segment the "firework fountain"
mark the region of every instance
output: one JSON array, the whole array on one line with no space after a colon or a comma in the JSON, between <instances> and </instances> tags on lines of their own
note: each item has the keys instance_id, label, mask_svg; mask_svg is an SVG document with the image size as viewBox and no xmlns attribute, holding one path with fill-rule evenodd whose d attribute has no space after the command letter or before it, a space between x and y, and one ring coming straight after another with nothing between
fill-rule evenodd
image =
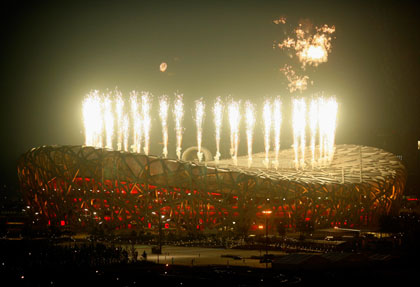
<instances>
[{"instance_id":1,"label":"firework fountain","mask_svg":"<svg viewBox=\"0 0 420 287\"><path fill-rule=\"evenodd\" d=\"M292 106L293 104L293 134L294 142L293 146L295 155L295 166L297 170L300 166L303 170L304 166L305 152L305 139L306 117L306 104L303 98L293 99Z\"/></svg>"},{"instance_id":2,"label":"firework fountain","mask_svg":"<svg viewBox=\"0 0 420 287\"><path fill-rule=\"evenodd\" d=\"M196 107L195 112L196 110L195 116L195 120L197 132L197 146L198 148L197 155L199 162L201 162L203 158L203 154L201 150L202 144L202 127L204 119L205 104L204 103L202 99L200 99L196 101Z\"/></svg>"},{"instance_id":3,"label":"firework fountain","mask_svg":"<svg viewBox=\"0 0 420 287\"><path fill-rule=\"evenodd\" d=\"M273 110L273 114L274 134L274 142L275 154L275 158L273 162L275 168L277 169L278 167L279 162L280 142L281 125L282 121L281 103L280 98L277 97L274 101Z\"/></svg>"},{"instance_id":4,"label":"firework fountain","mask_svg":"<svg viewBox=\"0 0 420 287\"><path fill-rule=\"evenodd\" d=\"M183 102L183 98L182 94L178 94L175 99L173 112L175 121L176 142L176 153L178 160L181 159L182 142L183 130L182 123L184 112Z\"/></svg>"},{"instance_id":5,"label":"firework fountain","mask_svg":"<svg viewBox=\"0 0 420 287\"><path fill-rule=\"evenodd\" d=\"M167 159L168 151L168 122L167 124L168 118L169 104L167 96L162 96L159 101L159 107L160 105L159 114L160 118L162 127L162 131L163 149L162 153L165 159L166 157Z\"/></svg>"},{"instance_id":6,"label":"firework fountain","mask_svg":"<svg viewBox=\"0 0 420 287\"><path fill-rule=\"evenodd\" d=\"M252 151L253 137L255 122L255 110L254 106L250 101L246 101L245 104L245 111L246 131L247 142L248 160L248 168L251 167L252 163Z\"/></svg>"},{"instance_id":7,"label":"firework fountain","mask_svg":"<svg viewBox=\"0 0 420 287\"><path fill-rule=\"evenodd\" d=\"M142 124L142 119L139 111L138 94L135 90L130 93L131 114L133 125L133 138L132 136L133 143L131 147L132 147L132 151L136 153L140 153L141 151L141 147L143 131Z\"/></svg>"},{"instance_id":8,"label":"firework fountain","mask_svg":"<svg viewBox=\"0 0 420 287\"><path fill-rule=\"evenodd\" d=\"M128 116L124 116L123 119L121 129L122 129L123 139L123 143L124 151L127 152L128 152L129 148L129 121Z\"/></svg>"},{"instance_id":9,"label":"firework fountain","mask_svg":"<svg viewBox=\"0 0 420 287\"><path fill-rule=\"evenodd\" d=\"M263 114L264 134L264 140L265 154L265 158L263 162L266 168L269 168L269 164L270 162L269 158L270 144L271 129L272 119L272 109L270 100L266 99L264 103L263 110Z\"/></svg>"},{"instance_id":10,"label":"firework fountain","mask_svg":"<svg viewBox=\"0 0 420 287\"><path fill-rule=\"evenodd\" d=\"M85 145L111 149L115 146L117 150L128 151L130 138L132 143L131 152L149 154L152 106L150 93L143 92L140 100L136 91L130 93L128 109L130 116L124 114L125 103L119 90L112 99L110 93L100 96L98 91L93 91L84 99L82 107L85 131ZM304 98L293 98L292 103L292 108L294 163L295 168L303 170L310 165L312 169L328 167L333 159L336 124L338 105L334 97L325 97L321 95L308 100ZM280 147L280 142L282 119L282 106L279 96L273 99L265 99L262 108L263 124L264 155L263 164L265 168L273 168L278 169L281 158ZM241 117L240 110L241 106L240 101L230 100L228 106L228 119L230 127L230 155L234 165L238 165L238 156L240 124ZM244 107L244 116L246 131L248 167L253 165L253 153L254 131L256 120L255 104L246 100ZM176 147L176 157L181 160L183 129L182 123L184 114L183 95L175 95L173 106L173 118L175 125ZM164 158L168 157L168 145L169 139L168 124L170 100L167 96L161 96L159 100L159 116L162 128L163 149L162 153ZM194 120L196 128L198 150L197 154L199 162L203 162L203 125L205 113L205 102L201 99L195 102L195 111ZM216 150L215 164L219 165L220 153L221 131L223 115L223 104L219 97L214 103L213 112L215 128ZM306 129L309 129L309 142L306 148ZM274 152L270 152L271 140L272 135L274 144ZM130 125L132 132L129 131Z\"/></svg>"},{"instance_id":11,"label":"firework fountain","mask_svg":"<svg viewBox=\"0 0 420 287\"><path fill-rule=\"evenodd\" d=\"M230 154L232 158L234 166L235 165L237 165L237 160L239 141L239 134L240 112L240 102L238 101L231 100L228 107L229 118L230 130L230 139L231 143Z\"/></svg>"},{"instance_id":12,"label":"firework fountain","mask_svg":"<svg viewBox=\"0 0 420 287\"><path fill-rule=\"evenodd\" d=\"M123 147L124 131L125 131L124 124L124 103L121 92L117 90L116 93L115 97L116 111L116 115L117 115L116 119L118 128L117 131L117 150L121 151Z\"/></svg>"},{"instance_id":13,"label":"firework fountain","mask_svg":"<svg viewBox=\"0 0 420 287\"><path fill-rule=\"evenodd\" d=\"M316 163L315 160L316 139L318 123L319 113L318 99L312 99L311 103L310 104L309 116L310 134L310 138L311 160L311 164L312 168L314 168Z\"/></svg>"},{"instance_id":14,"label":"firework fountain","mask_svg":"<svg viewBox=\"0 0 420 287\"><path fill-rule=\"evenodd\" d=\"M101 99L99 95L99 91L95 90L90 93L84 100L82 106L85 131L85 144L91 146L102 147L103 118L102 111L102 106Z\"/></svg>"},{"instance_id":15,"label":"firework fountain","mask_svg":"<svg viewBox=\"0 0 420 287\"><path fill-rule=\"evenodd\" d=\"M325 98L321 97L318 101L319 101L319 139L319 147L320 151L319 156L321 165L328 165L332 161L334 154L334 146L335 138L336 122L338 107L338 105L334 97L329 98Z\"/></svg>"},{"instance_id":16,"label":"firework fountain","mask_svg":"<svg viewBox=\"0 0 420 287\"><path fill-rule=\"evenodd\" d=\"M213 110L215 128L215 132L216 148L215 161L217 165L218 163L221 155L220 150L221 128L223 119L223 104L220 98L221 97L218 97L215 102Z\"/></svg>"},{"instance_id":17,"label":"firework fountain","mask_svg":"<svg viewBox=\"0 0 420 287\"><path fill-rule=\"evenodd\" d=\"M110 99L110 95L107 95L104 100L104 119L105 129L106 139L106 143L105 147L109 149L113 149L113 143L114 123L114 118L112 110L112 100Z\"/></svg>"},{"instance_id":18,"label":"firework fountain","mask_svg":"<svg viewBox=\"0 0 420 287\"><path fill-rule=\"evenodd\" d=\"M144 152L147 156L149 154L150 142L151 119L150 117L151 103L150 94L147 92L142 92L141 103L141 107L143 119L143 123L142 124L145 141Z\"/></svg>"}]
</instances>

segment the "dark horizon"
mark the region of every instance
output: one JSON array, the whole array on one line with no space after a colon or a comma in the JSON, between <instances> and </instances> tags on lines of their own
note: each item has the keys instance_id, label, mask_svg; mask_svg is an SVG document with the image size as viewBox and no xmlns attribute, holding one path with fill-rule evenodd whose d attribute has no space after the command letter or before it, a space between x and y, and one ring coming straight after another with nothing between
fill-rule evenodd
<instances>
[{"instance_id":1,"label":"dark horizon","mask_svg":"<svg viewBox=\"0 0 420 287\"><path fill-rule=\"evenodd\" d=\"M156 96L178 92L185 94L186 106L191 109L193 101L201 97L209 104L218 96L232 95L239 99L250 99L259 104L265 96L281 95L286 102L292 96L287 89L286 79L279 69L289 60L281 50L272 48L273 42L284 39L283 29L272 21L284 15L292 27L301 20L307 19L315 25L334 25L336 29L328 62L307 71L315 84L301 95L308 95L321 91L337 96L340 106L336 143L357 144L376 146L402 156L410 173L416 168L417 141L420 137L418 105L420 100L417 84L420 66L419 37L420 7L416 1L379 1L343 3L330 1L313 2L307 1L211 1L197 3L193 1L127 2L122 3L76 2L68 1L59 4L52 1L31 2L27 1L9 1L2 9L2 89L1 122L2 142L1 185L17 185L16 162L20 155L33 147L44 145L83 145L81 102L85 95L93 89L105 90L117 87L126 95L131 89L148 90ZM193 145L195 131L191 130L184 143L184 148ZM161 62L168 62L168 69L164 74L158 70ZM154 132L160 135L160 127L156 120ZM203 144L211 146L209 135Z\"/></svg>"}]
</instances>

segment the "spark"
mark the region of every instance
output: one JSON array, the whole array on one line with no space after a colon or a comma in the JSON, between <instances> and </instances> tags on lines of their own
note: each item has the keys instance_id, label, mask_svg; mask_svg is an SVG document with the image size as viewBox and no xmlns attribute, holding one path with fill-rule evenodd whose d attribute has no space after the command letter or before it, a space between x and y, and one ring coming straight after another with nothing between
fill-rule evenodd
<instances>
[{"instance_id":1,"label":"spark","mask_svg":"<svg viewBox=\"0 0 420 287\"><path fill-rule=\"evenodd\" d=\"M248 156L248 168L250 168L252 164L252 153L253 135L255 123L255 110L254 106L250 101L246 101L245 104L245 111L246 131L247 140Z\"/></svg>"},{"instance_id":2,"label":"spark","mask_svg":"<svg viewBox=\"0 0 420 287\"><path fill-rule=\"evenodd\" d=\"M103 118L102 115L102 103L101 99L99 95L99 91L95 90L87 95L82 104L82 108L83 118L85 130L85 145L87 146L102 147Z\"/></svg>"},{"instance_id":3,"label":"spark","mask_svg":"<svg viewBox=\"0 0 420 287\"><path fill-rule=\"evenodd\" d=\"M175 99L173 112L175 120L176 143L176 153L179 161L181 158L182 142L183 130L182 123L184 111L183 110L183 95L181 94L177 94Z\"/></svg>"},{"instance_id":4,"label":"spark","mask_svg":"<svg viewBox=\"0 0 420 287\"><path fill-rule=\"evenodd\" d=\"M263 115L264 135L264 136L265 158L263 162L266 168L270 167L269 166L269 160L270 140L271 135L272 115L272 108L270 100L266 99L264 103L263 108Z\"/></svg>"},{"instance_id":5,"label":"spark","mask_svg":"<svg viewBox=\"0 0 420 287\"><path fill-rule=\"evenodd\" d=\"M277 25L278 24L286 24L286 17L280 17L280 18L273 20L273 23Z\"/></svg>"},{"instance_id":6,"label":"spark","mask_svg":"<svg viewBox=\"0 0 420 287\"><path fill-rule=\"evenodd\" d=\"M104 100L104 121L105 125L106 143L106 148L112 149L113 147L113 143L114 123L114 118L112 110L112 100L111 100L109 95L107 95Z\"/></svg>"},{"instance_id":7,"label":"spark","mask_svg":"<svg viewBox=\"0 0 420 287\"><path fill-rule=\"evenodd\" d=\"M147 92L142 92L141 100L142 104L141 107L143 119L143 123L142 124L145 143L144 144L144 148L143 148L146 155L148 155L149 154L150 142L151 119L150 115L151 107L151 101L150 94Z\"/></svg>"},{"instance_id":8,"label":"spark","mask_svg":"<svg viewBox=\"0 0 420 287\"><path fill-rule=\"evenodd\" d=\"M231 145L230 152L234 165L237 165L237 159L239 140L239 134L240 112L240 102L238 101L231 100L228 107L229 118L230 128L230 133Z\"/></svg>"},{"instance_id":9,"label":"spark","mask_svg":"<svg viewBox=\"0 0 420 287\"><path fill-rule=\"evenodd\" d=\"M129 143L128 145L129 139L129 121L128 116L124 116L122 120L122 137L123 141L124 151L128 152L129 150Z\"/></svg>"},{"instance_id":10,"label":"spark","mask_svg":"<svg viewBox=\"0 0 420 287\"><path fill-rule=\"evenodd\" d=\"M203 158L203 154L201 150L202 142L202 127L204 119L205 109L205 105L202 99L200 99L196 101L196 108L195 119L197 131L197 144L198 150L197 155L199 162L201 162Z\"/></svg>"},{"instance_id":11,"label":"spark","mask_svg":"<svg viewBox=\"0 0 420 287\"><path fill-rule=\"evenodd\" d=\"M215 102L213 110L215 129L216 149L215 161L217 165L221 156L220 151L220 150L221 128L223 119L223 104L220 98L221 97L218 97Z\"/></svg>"},{"instance_id":12,"label":"spark","mask_svg":"<svg viewBox=\"0 0 420 287\"><path fill-rule=\"evenodd\" d=\"M335 133L336 129L336 123L338 107L337 101L334 97L326 98L320 98L319 103L319 117L320 141L319 139L321 164L328 164L332 161L334 154Z\"/></svg>"},{"instance_id":13,"label":"spark","mask_svg":"<svg viewBox=\"0 0 420 287\"><path fill-rule=\"evenodd\" d=\"M300 91L301 92L307 89L309 77L307 76L301 76L297 75L295 71L293 70L292 66L286 64L280 71L282 71L286 77L288 81L288 86L290 93L292 93L296 91Z\"/></svg>"},{"instance_id":14,"label":"spark","mask_svg":"<svg viewBox=\"0 0 420 287\"><path fill-rule=\"evenodd\" d=\"M302 25L298 25L300 26L295 30L295 38L288 37L282 42L278 44L278 47L283 49L285 48L294 50L301 64L303 69L308 65L315 66L328 61L328 55L331 51L332 46L331 43L332 39L331 35L336 31L334 26L323 25L322 27L315 27L315 33L311 33L303 29Z\"/></svg>"},{"instance_id":15,"label":"spark","mask_svg":"<svg viewBox=\"0 0 420 287\"><path fill-rule=\"evenodd\" d=\"M163 147L163 154L164 158L166 158L168 154L168 122L167 124L168 116L169 104L167 96L162 96L159 101L160 107L159 114L161 122L162 127Z\"/></svg>"},{"instance_id":16,"label":"spark","mask_svg":"<svg viewBox=\"0 0 420 287\"><path fill-rule=\"evenodd\" d=\"M280 148L280 136L282 119L281 104L280 98L277 97L274 101L273 113L274 134L275 158L274 162L274 166L277 170L279 162L278 160Z\"/></svg>"},{"instance_id":17,"label":"spark","mask_svg":"<svg viewBox=\"0 0 420 287\"><path fill-rule=\"evenodd\" d=\"M131 115L133 126L133 138L132 151L136 153L140 153L141 151L141 145L143 133L142 124L142 119L139 111L138 94L136 91L132 91L130 94Z\"/></svg>"},{"instance_id":18,"label":"spark","mask_svg":"<svg viewBox=\"0 0 420 287\"><path fill-rule=\"evenodd\" d=\"M118 128L117 133L117 150L122 150L123 139L124 135L123 128L123 123L124 119L123 116L124 106L124 102L122 98L122 94L120 91L116 90L115 100L116 106L117 124Z\"/></svg>"},{"instance_id":19,"label":"spark","mask_svg":"<svg viewBox=\"0 0 420 287\"><path fill-rule=\"evenodd\" d=\"M294 144L293 144L295 155L295 166L297 170L300 166L303 170L304 166L305 138L306 120L305 116L306 110L306 104L303 98L298 99L296 98L292 100L293 106L293 130ZM299 152L300 154L300 161L299 158Z\"/></svg>"},{"instance_id":20,"label":"spark","mask_svg":"<svg viewBox=\"0 0 420 287\"><path fill-rule=\"evenodd\" d=\"M309 116L309 122L311 138L310 143L312 158L311 162L312 168L314 168L316 159L315 156L315 149L318 124L319 112L319 103L318 99L313 98L310 105Z\"/></svg>"}]
</instances>

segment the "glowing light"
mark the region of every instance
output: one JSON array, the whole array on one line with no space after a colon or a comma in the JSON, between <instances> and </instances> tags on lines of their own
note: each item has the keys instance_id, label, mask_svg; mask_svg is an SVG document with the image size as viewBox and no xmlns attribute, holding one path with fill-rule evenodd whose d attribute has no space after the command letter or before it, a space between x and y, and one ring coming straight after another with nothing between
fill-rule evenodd
<instances>
[{"instance_id":1,"label":"glowing light","mask_svg":"<svg viewBox=\"0 0 420 287\"><path fill-rule=\"evenodd\" d=\"M131 115L133 126L133 138L132 151L136 153L140 153L141 151L141 145L143 132L142 125L142 119L139 110L138 98L138 94L136 91L132 91L130 94Z\"/></svg>"},{"instance_id":2,"label":"glowing light","mask_svg":"<svg viewBox=\"0 0 420 287\"><path fill-rule=\"evenodd\" d=\"M115 100L116 107L117 123L118 128L117 133L117 150L122 150L124 134L123 121L124 121L123 117L124 107L124 102L122 98L122 93L116 89Z\"/></svg>"},{"instance_id":3,"label":"glowing light","mask_svg":"<svg viewBox=\"0 0 420 287\"><path fill-rule=\"evenodd\" d=\"M293 52L289 57L297 56L303 70L305 70L307 65L316 67L320 64L328 61L328 56L331 51L331 43L332 39L331 35L335 32L335 27L326 25L313 29L310 27L304 27L301 23L294 31L294 37L288 37L276 46L282 49L286 49ZM281 70L287 78L289 90L290 92L306 90L309 82L309 77L306 75L298 75L290 65L285 65ZM280 20L277 24L281 23Z\"/></svg>"},{"instance_id":4,"label":"glowing light","mask_svg":"<svg viewBox=\"0 0 420 287\"><path fill-rule=\"evenodd\" d=\"M301 76L297 75L295 71L293 70L292 66L286 64L280 71L282 71L286 77L288 81L288 86L290 93L292 93L296 91L300 91L301 92L307 89L309 77L307 76Z\"/></svg>"},{"instance_id":5,"label":"glowing light","mask_svg":"<svg viewBox=\"0 0 420 287\"><path fill-rule=\"evenodd\" d=\"M282 118L281 103L280 98L276 98L274 101L273 110L273 114L274 134L274 143L275 155L275 159L273 162L275 168L277 169L279 164L278 158L279 160L280 142L280 136L281 130Z\"/></svg>"},{"instance_id":6,"label":"glowing light","mask_svg":"<svg viewBox=\"0 0 420 287\"><path fill-rule=\"evenodd\" d=\"M163 149L163 156L166 158L168 154L168 122L167 124L168 116L169 104L167 96L162 96L159 101L160 108L159 113L160 118L162 127L162 131Z\"/></svg>"},{"instance_id":7,"label":"glowing light","mask_svg":"<svg viewBox=\"0 0 420 287\"><path fill-rule=\"evenodd\" d=\"M144 137L145 142L144 147L144 152L147 156L149 154L150 142L151 119L150 114L151 107L151 103L150 94L147 92L142 92L141 100L142 104L141 107L143 119L143 124L142 122Z\"/></svg>"},{"instance_id":8,"label":"glowing light","mask_svg":"<svg viewBox=\"0 0 420 287\"><path fill-rule=\"evenodd\" d=\"M303 68L307 65L317 66L321 63L328 62L328 55L331 51L331 42L332 38L331 35L336 31L334 26L323 25L322 27L315 27L315 33L310 33L309 29L304 29L302 25L298 25L300 26L295 30L295 39L289 37L279 44L277 45L282 48L294 49L296 53Z\"/></svg>"},{"instance_id":9,"label":"glowing light","mask_svg":"<svg viewBox=\"0 0 420 287\"><path fill-rule=\"evenodd\" d=\"M122 133L123 143L124 151L128 152L129 150L129 121L128 116L124 116L122 120Z\"/></svg>"},{"instance_id":10,"label":"glowing light","mask_svg":"<svg viewBox=\"0 0 420 287\"><path fill-rule=\"evenodd\" d=\"M272 109L270 100L265 100L263 108L263 115L264 135L264 136L265 158L263 162L266 168L270 167L269 166L269 160L270 140L271 133L272 117Z\"/></svg>"},{"instance_id":11,"label":"glowing light","mask_svg":"<svg viewBox=\"0 0 420 287\"><path fill-rule=\"evenodd\" d=\"M201 162L203 158L203 153L201 152L202 140L202 127L204 119L205 109L205 105L202 99L200 99L196 101L195 118L197 133L197 144L198 150L197 155L199 162Z\"/></svg>"},{"instance_id":12,"label":"glowing light","mask_svg":"<svg viewBox=\"0 0 420 287\"><path fill-rule=\"evenodd\" d=\"M159 68L161 72L165 72L167 68L167 63L166 62L162 62L159 67Z\"/></svg>"},{"instance_id":13,"label":"glowing light","mask_svg":"<svg viewBox=\"0 0 420 287\"><path fill-rule=\"evenodd\" d=\"M106 143L106 148L112 149L113 148L113 144L114 124L114 118L112 110L112 102L109 95L105 97L104 102L104 121L105 125Z\"/></svg>"},{"instance_id":14,"label":"glowing light","mask_svg":"<svg viewBox=\"0 0 420 287\"><path fill-rule=\"evenodd\" d=\"M82 104L82 110L85 132L85 145L87 146L102 147L103 118L102 113L102 103L101 99L99 95L99 91L95 90L87 95Z\"/></svg>"},{"instance_id":15,"label":"glowing light","mask_svg":"<svg viewBox=\"0 0 420 287\"><path fill-rule=\"evenodd\" d=\"M318 124L319 113L318 100L319 99L312 99L310 106L309 115L310 137L311 135L310 144L310 145L312 157L311 163L313 169L314 168L316 159L315 156L315 149Z\"/></svg>"},{"instance_id":16,"label":"glowing light","mask_svg":"<svg viewBox=\"0 0 420 287\"><path fill-rule=\"evenodd\" d=\"M306 119L306 104L303 98L298 99L296 98L292 100L293 108L293 132L294 144L293 144L295 155L295 166L297 170L300 166L303 170L304 166L305 139ZM299 152L300 154L300 161L299 158Z\"/></svg>"},{"instance_id":17,"label":"glowing light","mask_svg":"<svg viewBox=\"0 0 420 287\"><path fill-rule=\"evenodd\" d=\"M239 140L239 134L240 112L240 102L238 101L231 100L228 107L229 118L230 128L230 135L231 145L230 152L234 165L237 165L237 159Z\"/></svg>"},{"instance_id":18,"label":"glowing light","mask_svg":"<svg viewBox=\"0 0 420 287\"><path fill-rule=\"evenodd\" d=\"M220 151L220 150L221 128L223 119L223 104L220 98L221 97L218 97L215 102L213 110L215 129L216 149L215 161L217 165L221 156Z\"/></svg>"},{"instance_id":19,"label":"glowing light","mask_svg":"<svg viewBox=\"0 0 420 287\"><path fill-rule=\"evenodd\" d=\"M184 111L183 110L183 96L182 94L178 94L175 99L173 112L175 121L176 142L176 153L179 161L179 159L181 159L182 142L183 130L182 123Z\"/></svg>"},{"instance_id":20,"label":"glowing light","mask_svg":"<svg viewBox=\"0 0 420 287\"><path fill-rule=\"evenodd\" d=\"M246 132L247 139L248 157L248 167L251 167L252 163L252 153L253 135L255 123L255 110L254 106L250 101L246 101L245 104L245 112Z\"/></svg>"},{"instance_id":21,"label":"glowing light","mask_svg":"<svg viewBox=\"0 0 420 287\"><path fill-rule=\"evenodd\" d=\"M320 152L321 164L329 163L333 160L335 150L334 149L335 138L336 124L338 105L334 97L326 98L319 98L319 126L320 142L319 140Z\"/></svg>"},{"instance_id":22,"label":"glowing light","mask_svg":"<svg viewBox=\"0 0 420 287\"><path fill-rule=\"evenodd\" d=\"M286 17L281 17L272 21L274 22L272 23L277 24L286 24Z\"/></svg>"}]
</instances>

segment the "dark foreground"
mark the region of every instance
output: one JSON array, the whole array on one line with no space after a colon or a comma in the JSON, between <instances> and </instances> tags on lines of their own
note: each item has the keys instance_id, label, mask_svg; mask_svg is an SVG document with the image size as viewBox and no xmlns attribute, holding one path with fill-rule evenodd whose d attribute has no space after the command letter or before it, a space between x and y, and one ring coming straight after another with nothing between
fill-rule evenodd
<instances>
[{"instance_id":1,"label":"dark foreground","mask_svg":"<svg viewBox=\"0 0 420 287\"><path fill-rule=\"evenodd\" d=\"M400 257L384 262L367 265L355 264L344 266L321 265L309 268L283 269L271 268L269 264L267 269L233 266L193 266L162 265L146 261L132 261L128 251L120 247L95 244L76 246L59 246L44 242L28 241L11 241L5 240L1 242L0 269L1 286L141 286L152 284L156 286L304 286L313 286L318 283L324 286L364 286L381 284L385 286L399 285L406 286L419 280L417 256Z\"/></svg>"}]
</instances>

